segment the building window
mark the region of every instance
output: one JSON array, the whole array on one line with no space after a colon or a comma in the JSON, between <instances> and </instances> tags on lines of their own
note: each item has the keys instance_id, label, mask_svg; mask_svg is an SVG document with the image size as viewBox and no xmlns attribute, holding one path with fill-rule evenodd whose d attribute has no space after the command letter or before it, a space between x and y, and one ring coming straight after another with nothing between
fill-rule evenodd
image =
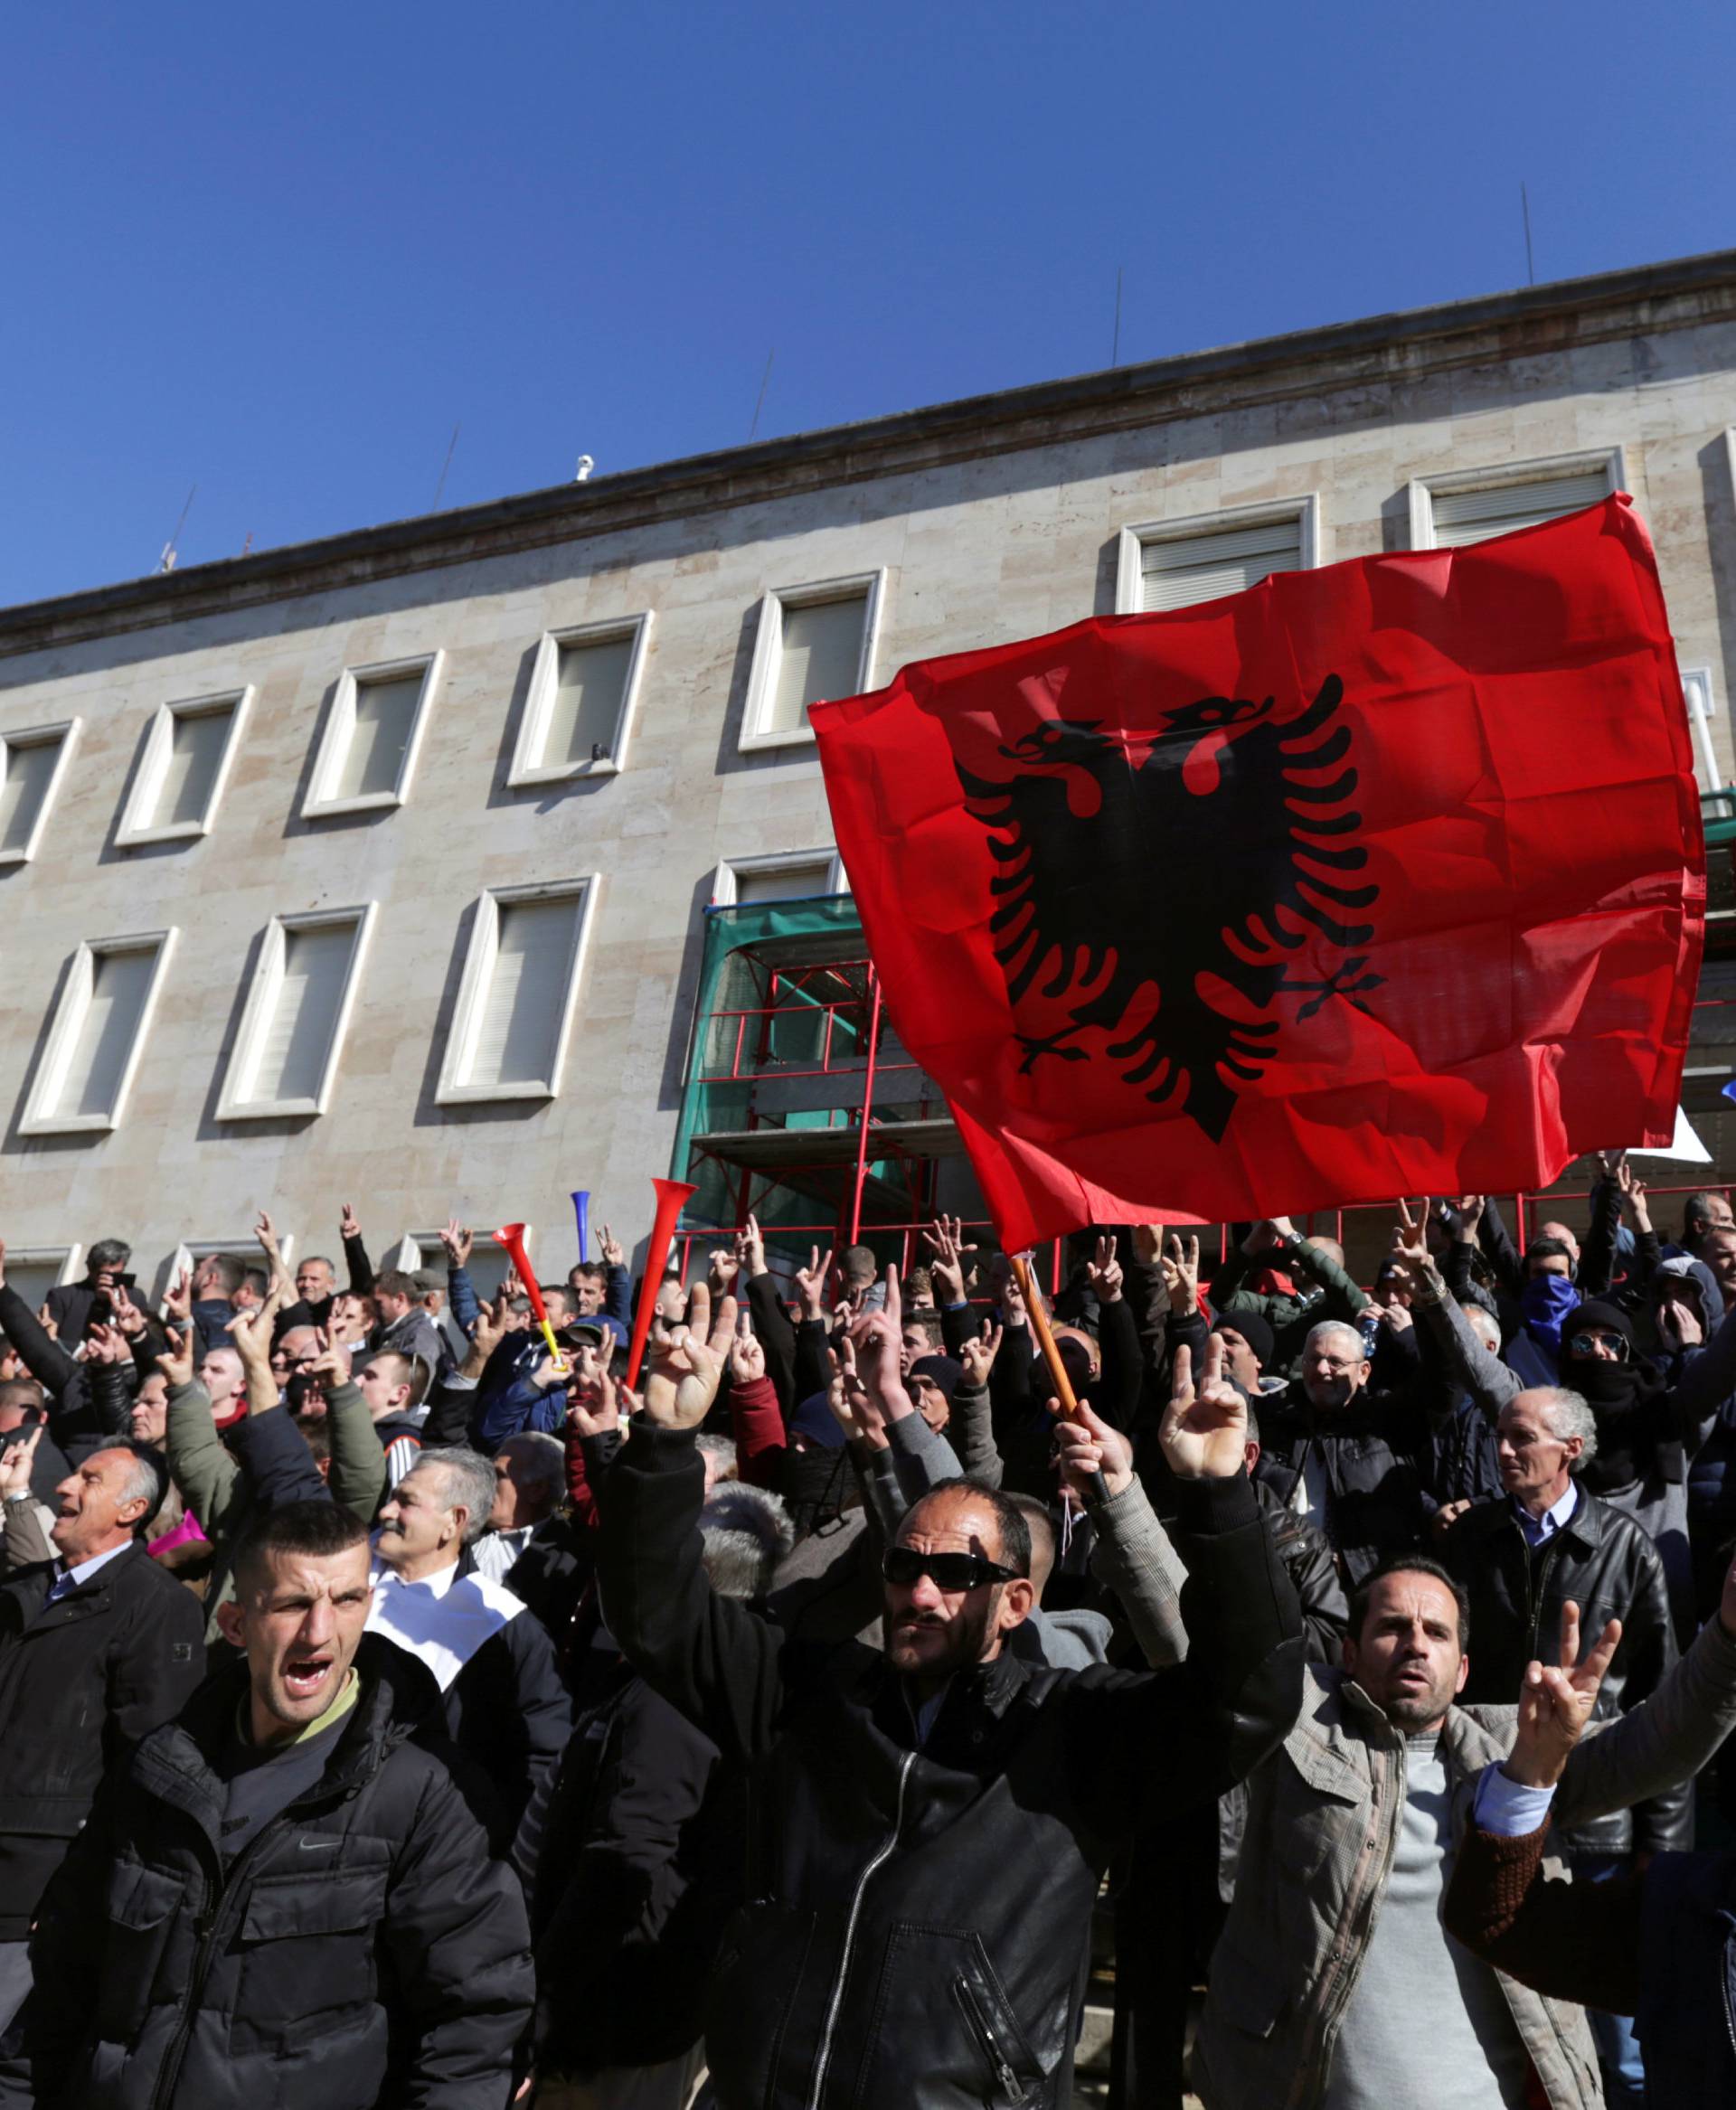
<instances>
[{"instance_id":1,"label":"building window","mask_svg":"<svg viewBox=\"0 0 1736 2110\"><path fill-rule=\"evenodd\" d=\"M624 764L627 739L645 661L652 618L648 612L624 623L602 624L545 634L539 645L508 780L511 787L529 786L617 772Z\"/></svg>"},{"instance_id":2,"label":"building window","mask_svg":"<svg viewBox=\"0 0 1736 2110\"><path fill-rule=\"evenodd\" d=\"M492 1239L492 1222L487 1226L473 1226L474 1243L466 1271L479 1299L491 1300L498 1295L502 1282L512 1264L506 1252ZM428 1269L444 1276L448 1266L439 1229L406 1232L395 1252L392 1265L407 1271ZM533 1227L524 1226L524 1239L527 1255L533 1256Z\"/></svg>"},{"instance_id":3,"label":"building window","mask_svg":"<svg viewBox=\"0 0 1736 2110\"><path fill-rule=\"evenodd\" d=\"M809 703L856 694L871 686L884 572L872 574L767 592L760 605L740 749L743 751L811 742L814 737L806 714Z\"/></svg>"},{"instance_id":4,"label":"building window","mask_svg":"<svg viewBox=\"0 0 1736 2110\"><path fill-rule=\"evenodd\" d=\"M5 1280L33 1313L40 1314L49 1291L55 1286L80 1278L80 1261L83 1248L76 1245L63 1248L6 1248L5 1260Z\"/></svg>"},{"instance_id":5,"label":"building window","mask_svg":"<svg viewBox=\"0 0 1736 2110\"><path fill-rule=\"evenodd\" d=\"M1712 741L1710 721L1717 710L1711 667L1682 667L1680 673L1689 721L1703 771L1702 788L1712 790L1722 788L1724 780Z\"/></svg>"},{"instance_id":6,"label":"building window","mask_svg":"<svg viewBox=\"0 0 1736 2110\"><path fill-rule=\"evenodd\" d=\"M1116 608L1118 615L1158 612L1208 601L1249 589L1273 573L1312 568L1318 563L1319 504L1316 494L1298 498L1224 510L1214 513L1122 528L1119 538Z\"/></svg>"},{"instance_id":7,"label":"building window","mask_svg":"<svg viewBox=\"0 0 1736 2110\"><path fill-rule=\"evenodd\" d=\"M24 1135L108 1131L118 1126L177 933L173 930L82 943L75 953L20 1127Z\"/></svg>"},{"instance_id":8,"label":"building window","mask_svg":"<svg viewBox=\"0 0 1736 2110\"><path fill-rule=\"evenodd\" d=\"M1627 486L1624 452L1619 448L1413 479L1408 486L1411 547L1418 550L1464 546L1579 511Z\"/></svg>"},{"instance_id":9,"label":"building window","mask_svg":"<svg viewBox=\"0 0 1736 2110\"><path fill-rule=\"evenodd\" d=\"M219 1254L232 1256L245 1267L264 1276L269 1286L271 1273L269 1260L251 1232L246 1232L232 1239L201 1239L179 1243L171 1258L162 1283L165 1294L185 1275L190 1276L195 1263ZM286 1267L293 1275L297 1239L293 1234L278 1232L278 1245Z\"/></svg>"},{"instance_id":10,"label":"building window","mask_svg":"<svg viewBox=\"0 0 1736 2110\"><path fill-rule=\"evenodd\" d=\"M407 800L417 756L443 667L443 652L428 656L344 671L338 683L302 810L305 818L395 807Z\"/></svg>"},{"instance_id":11,"label":"building window","mask_svg":"<svg viewBox=\"0 0 1736 2110\"><path fill-rule=\"evenodd\" d=\"M774 901L828 896L850 892L849 882L836 851L820 849L727 859L720 862L714 875L711 905L719 908L740 907Z\"/></svg>"},{"instance_id":12,"label":"building window","mask_svg":"<svg viewBox=\"0 0 1736 2110\"><path fill-rule=\"evenodd\" d=\"M526 888L489 890L480 897L437 1095L439 1103L551 1097L558 1093L579 988L595 889L595 881L586 878Z\"/></svg>"},{"instance_id":13,"label":"building window","mask_svg":"<svg viewBox=\"0 0 1736 2110\"><path fill-rule=\"evenodd\" d=\"M0 866L26 862L34 855L52 807L76 745L81 721L77 718L57 724L0 734Z\"/></svg>"},{"instance_id":14,"label":"building window","mask_svg":"<svg viewBox=\"0 0 1736 2110\"><path fill-rule=\"evenodd\" d=\"M221 1120L322 1114L326 1110L377 904L273 919L268 927L217 1111Z\"/></svg>"},{"instance_id":15,"label":"building window","mask_svg":"<svg viewBox=\"0 0 1736 2110\"><path fill-rule=\"evenodd\" d=\"M140 764L116 835L118 847L200 837L209 833L253 694L250 687L239 692L170 703L156 711L149 727Z\"/></svg>"}]
</instances>

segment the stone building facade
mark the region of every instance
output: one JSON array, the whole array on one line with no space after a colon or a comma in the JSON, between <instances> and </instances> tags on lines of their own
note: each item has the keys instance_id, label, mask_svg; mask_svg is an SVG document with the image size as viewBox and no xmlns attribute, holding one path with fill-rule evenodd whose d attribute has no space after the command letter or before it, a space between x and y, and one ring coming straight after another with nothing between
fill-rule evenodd
<instances>
[{"instance_id":1,"label":"stone building facade","mask_svg":"<svg viewBox=\"0 0 1736 2110\"><path fill-rule=\"evenodd\" d=\"M875 685L902 663L1232 586L1272 561L1326 562L1480 532L1623 481L1653 530L1684 668L1694 670L1704 788L1734 776L1729 710L1736 658L1736 251L1198 353L768 443L0 611L0 726L9 787L0 806L0 1234L41 1276L96 1235L127 1235L150 1281L181 1240L239 1244L261 1204L307 1249L335 1249L339 1202L354 1201L376 1254L445 1220L527 1219L546 1272L571 1259L570 1189L588 1187L598 1216L639 1231L648 1218L647 1174L671 1170L706 905L755 887L756 861L795 856L793 884L824 885L831 834L818 767L798 719L802 679ZM1730 1069L1712 1036L1695 1058L1703 1108ZM554 996L515 1013L513 978Z\"/></svg>"}]
</instances>

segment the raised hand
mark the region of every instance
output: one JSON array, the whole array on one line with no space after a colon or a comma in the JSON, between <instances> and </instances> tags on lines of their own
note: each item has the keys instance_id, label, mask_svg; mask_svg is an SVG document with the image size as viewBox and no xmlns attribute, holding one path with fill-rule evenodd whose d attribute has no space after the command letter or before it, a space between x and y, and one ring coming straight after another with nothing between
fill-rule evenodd
<instances>
[{"instance_id":1,"label":"raised hand","mask_svg":"<svg viewBox=\"0 0 1736 2110\"><path fill-rule=\"evenodd\" d=\"M345 1202L341 1205L340 1224L340 1233L343 1239L358 1239L362 1236L361 1227L352 1204Z\"/></svg>"},{"instance_id":2,"label":"raised hand","mask_svg":"<svg viewBox=\"0 0 1736 2110\"><path fill-rule=\"evenodd\" d=\"M1476 1245L1479 1227L1486 1208L1486 1197L1480 1195L1464 1195L1457 1198L1453 1205L1457 1213L1458 1223L1456 1237L1458 1242Z\"/></svg>"},{"instance_id":3,"label":"raised hand","mask_svg":"<svg viewBox=\"0 0 1736 2110\"><path fill-rule=\"evenodd\" d=\"M461 1224L457 1218L449 1219L440 1236L449 1268L455 1270L467 1267L474 1246L474 1234L470 1229Z\"/></svg>"},{"instance_id":4,"label":"raised hand","mask_svg":"<svg viewBox=\"0 0 1736 2110\"><path fill-rule=\"evenodd\" d=\"M124 1335L130 1339L144 1332L146 1325L145 1315L134 1302L125 1285L117 1283L108 1295L115 1324Z\"/></svg>"},{"instance_id":5,"label":"raised hand","mask_svg":"<svg viewBox=\"0 0 1736 2110\"><path fill-rule=\"evenodd\" d=\"M763 1236L756 1216L750 1214L744 1227L737 1233L735 1244L735 1258L739 1267L744 1268L750 1279L769 1273L765 1254Z\"/></svg>"},{"instance_id":6,"label":"raised hand","mask_svg":"<svg viewBox=\"0 0 1736 2110\"><path fill-rule=\"evenodd\" d=\"M1081 1498L1095 1492L1095 1474L1101 1472L1110 1497L1120 1493L1133 1480L1132 1450L1122 1436L1093 1413L1085 1399L1079 1399L1074 1418L1061 1418L1058 1400L1049 1400L1049 1412L1054 1418L1059 1465L1063 1479Z\"/></svg>"},{"instance_id":7,"label":"raised hand","mask_svg":"<svg viewBox=\"0 0 1736 2110\"><path fill-rule=\"evenodd\" d=\"M0 1455L0 1500L30 1493L32 1471L37 1449L44 1431L45 1424L38 1421L21 1439Z\"/></svg>"},{"instance_id":8,"label":"raised hand","mask_svg":"<svg viewBox=\"0 0 1736 2110\"><path fill-rule=\"evenodd\" d=\"M259 1213L255 1233L257 1240L271 1264L274 1272L283 1266L279 1241L269 1213L262 1210Z\"/></svg>"},{"instance_id":9,"label":"raised hand","mask_svg":"<svg viewBox=\"0 0 1736 2110\"><path fill-rule=\"evenodd\" d=\"M327 1390L350 1381L352 1361L348 1350L336 1341L332 1331L328 1329L316 1329L317 1352L307 1366L307 1376L327 1380L323 1388Z\"/></svg>"},{"instance_id":10,"label":"raised hand","mask_svg":"<svg viewBox=\"0 0 1736 2110\"><path fill-rule=\"evenodd\" d=\"M729 1364L732 1383L745 1384L762 1379L766 1373L764 1348L754 1333L750 1313L744 1306L738 1314L735 1332L731 1343Z\"/></svg>"},{"instance_id":11,"label":"raised hand","mask_svg":"<svg viewBox=\"0 0 1736 2110\"><path fill-rule=\"evenodd\" d=\"M1427 1198L1419 1200L1414 1219L1405 1199L1401 1197L1395 1205L1398 1220L1392 1232L1391 1251L1409 1269L1420 1274L1427 1270L1431 1263L1427 1243L1427 1226L1430 1206Z\"/></svg>"},{"instance_id":12,"label":"raised hand","mask_svg":"<svg viewBox=\"0 0 1736 2110\"><path fill-rule=\"evenodd\" d=\"M599 1244L599 1255L607 1267L625 1267L625 1250L619 1240L615 1238L609 1224L605 1221L600 1227Z\"/></svg>"},{"instance_id":13,"label":"raised hand","mask_svg":"<svg viewBox=\"0 0 1736 2110\"><path fill-rule=\"evenodd\" d=\"M1665 1347L1673 1352L1679 1352L1686 1347L1703 1344L1705 1337L1701 1320L1684 1298L1672 1295L1660 1302L1656 1310L1656 1329Z\"/></svg>"},{"instance_id":14,"label":"raised hand","mask_svg":"<svg viewBox=\"0 0 1736 2110\"><path fill-rule=\"evenodd\" d=\"M1123 1290L1123 1270L1116 1257L1118 1241L1114 1236L1098 1238L1093 1259L1088 1265L1088 1279L1099 1305L1109 1305L1119 1300Z\"/></svg>"},{"instance_id":15,"label":"raised hand","mask_svg":"<svg viewBox=\"0 0 1736 2110\"><path fill-rule=\"evenodd\" d=\"M986 1388L1004 1336L1004 1327L986 1318L978 1335L963 1342L960 1351L960 1359L967 1383L974 1387Z\"/></svg>"},{"instance_id":16,"label":"raised hand","mask_svg":"<svg viewBox=\"0 0 1736 2110\"><path fill-rule=\"evenodd\" d=\"M737 1301L727 1295L719 1300L714 1312L709 1286L700 1282L691 1292L686 1323L671 1325L660 1321L653 1326L650 1355L643 1388L645 1411L653 1421L670 1427L691 1428L702 1422L714 1401L726 1363L736 1323Z\"/></svg>"},{"instance_id":17,"label":"raised hand","mask_svg":"<svg viewBox=\"0 0 1736 2110\"><path fill-rule=\"evenodd\" d=\"M712 1296L722 1296L731 1291L741 1266L738 1243L735 1247L712 1248L709 1254L708 1286Z\"/></svg>"},{"instance_id":18,"label":"raised hand","mask_svg":"<svg viewBox=\"0 0 1736 2110\"><path fill-rule=\"evenodd\" d=\"M1135 1258L1147 1267L1157 1265L1163 1249L1164 1233L1163 1226L1156 1224L1137 1224L1133 1227L1133 1242Z\"/></svg>"},{"instance_id":19,"label":"raised hand","mask_svg":"<svg viewBox=\"0 0 1736 2110\"><path fill-rule=\"evenodd\" d=\"M191 1317L191 1276L188 1269L183 1269L178 1276L166 1290L164 1302L164 1314L166 1321L173 1324L184 1323Z\"/></svg>"},{"instance_id":20,"label":"raised hand","mask_svg":"<svg viewBox=\"0 0 1736 2110\"><path fill-rule=\"evenodd\" d=\"M822 1318L826 1284L830 1277L834 1258L833 1249L827 1248L823 1258L817 1246L810 1248L810 1259L807 1267L796 1269L795 1279L801 1298L805 1320L818 1321Z\"/></svg>"},{"instance_id":21,"label":"raised hand","mask_svg":"<svg viewBox=\"0 0 1736 2110\"><path fill-rule=\"evenodd\" d=\"M1161 1263L1171 1314L1184 1314L1198 1312L1201 1243L1197 1235L1190 1234L1184 1244L1178 1235L1172 1233L1167 1239Z\"/></svg>"},{"instance_id":22,"label":"raised hand","mask_svg":"<svg viewBox=\"0 0 1736 2110\"><path fill-rule=\"evenodd\" d=\"M194 1332L191 1323L170 1326L168 1330L168 1347L156 1358L157 1367L163 1371L171 1387L186 1386L193 1379Z\"/></svg>"},{"instance_id":23,"label":"raised hand","mask_svg":"<svg viewBox=\"0 0 1736 2110\"><path fill-rule=\"evenodd\" d=\"M574 1351L574 1363L568 1380L567 1414L569 1427L581 1436L591 1437L612 1433L619 1427L621 1393L609 1370L609 1357L598 1343L581 1340Z\"/></svg>"},{"instance_id":24,"label":"raised hand","mask_svg":"<svg viewBox=\"0 0 1736 2110\"><path fill-rule=\"evenodd\" d=\"M1583 1662L1580 1661L1580 1615L1578 1605L1569 1601L1562 1606L1559 1666L1533 1661L1526 1668L1519 1696L1518 1728L1514 1746L1501 1769L1512 1782L1530 1787L1554 1787L1594 1710L1599 1687L1620 1640L1622 1627L1619 1620L1610 1620Z\"/></svg>"},{"instance_id":25,"label":"raised hand","mask_svg":"<svg viewBox=\"0 0 1736 2110\"><path fill-rule=\"evenodd\" d=\"M1184 1344L1175 1351L1171 1398L1159 1435L1160 1446L1177 1479L1231 1478L1243 1466L1247 1433L1247 1403L1239 1390L1225 1379L1223 1345L1215 1334L1210 1337L1199 1385L1194 1383L1191 1352Z\"/></svg>"},{"instance_id":26,"label":"raised hand","mask_svg":"<svg viewBox=\"0 0 1736 2110\"><path fill-rule=\"evenodd\" d=\"M937 1301L955 1305L966 1302L964 1256L977 1249L964 1243L962 1218L940 1216L921 1236L930 1254L929 1270Z\"/></svg>"},{"instance_id":27,"label":"raised hand","mask_svg":"<svg viewBox=\"0 0 1736 2110\"><path fill-rule=\"evenodd\" d=\"M85 1344L90 1360L113 1365L130 1360L130 1350L125 1335L118 1326L93 1323L89 1326Z\"/></svg>"},{"instance_id":28,"label":"raised hand","mask_svg":"<svg viewBox=\"0 0 1736 2110\"><path fill-rule=\"evenodd\" d=\"M510 1298L505 1289L494 1304L482 1300L470 1338L470 1344L460 1374L472 1379L480 1377L495 1350L509 1330L510 1314Z\"/></svg>"},{"instance_id":29,"label":"raised hand","mask_svg":"<svg viewBox=\"0 0 1736 2110\"><path fill-rule=\"evenodd\" d=\"M848 1441L860 1440L876 1448L886 1447L885 1424L888 1418L877 1389L869 1384L858 1362L855 1341L846 1337L835 1352L836 1371L828 1393L828 1405Z\"/></svg>"}]
</instances>

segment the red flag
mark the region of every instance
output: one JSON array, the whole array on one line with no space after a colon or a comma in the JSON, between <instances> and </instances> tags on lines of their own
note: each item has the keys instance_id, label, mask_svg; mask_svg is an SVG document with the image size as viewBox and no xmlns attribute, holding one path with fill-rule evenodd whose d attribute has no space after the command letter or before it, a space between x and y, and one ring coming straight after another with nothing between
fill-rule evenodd
<instances>
[{"instance_id":1,"label":"red flag","mask_svg":"<svg viewBox=\"0 0 1736 2110\"><path fill-rule=\"evenodd\" d=\"M887 689L812 710L838 841L899 1035L948 1095L1002 1237L1011 1248L1092 1221L1233 1219L1395 1197L1546 1185L1583 1149L1665 1142L1672 1133L1703 933L1703 853L1685 710L1649 537L1624 495L1579 514L1461 550L1392 554L1271 577L1249 591L1175 613L1087 621L1052 636L906 667Z\"/></svg>"}]
</instances>

